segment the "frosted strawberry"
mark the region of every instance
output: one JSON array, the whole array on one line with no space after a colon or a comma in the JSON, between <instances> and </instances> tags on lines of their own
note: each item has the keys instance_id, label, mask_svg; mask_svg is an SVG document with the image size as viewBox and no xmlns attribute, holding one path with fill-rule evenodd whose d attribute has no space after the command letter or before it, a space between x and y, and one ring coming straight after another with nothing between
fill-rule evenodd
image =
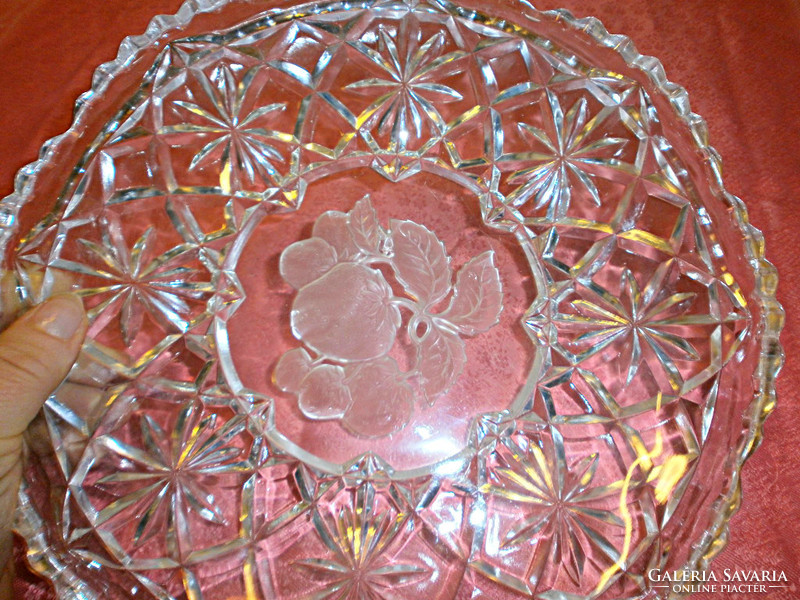
<instances>
[{"instance_id":1,"label":"frosted strawberry","mask_svg":"<svg viewBox=\"0 0 800 600\"><path fill-rule=\"evenodd\" d=\"M337 264L337 252L329 243L320 238L313 237L292 244L284 250L280 257L279 270L282 277L294 288L298 289L320 277Z\"/></svg>"},{"instance_id":2,"label":"frosted strawberry","mask_svg":"<svg viewBox=\"0 0 800 600\"><path fill-rule=\"evenodd\" d=\"M352 403L351 395L344 381L345 373L342 367L324 364L314 367L302 381L300 385L298 405L303 414L312 419L328 419L339 418L343 416Z\"/></svg>"},{"instance_id":3,"label":"frosted strawberry","mask_svg":"<svg viewBox=\"0 0 800 600\"><path fill-rule=\"evenodd\" d=\"M303 348L295 348L284 353L278 362L273 373L273 381L281 390L292 393L296 393L299 391L301 382L312 369L312 360L308 353Z\"/></svg>"},{"instance_id":4,"label":"frosted strawberry","mask_svg":"<svg viewBox=\"0 0 800 600\"><path fill-rule=\"evenodd\" d=\"M409 420L413 411L414 401L414 390L403 381L403 376L394 360L388 357L377 360L347 367L347 386L353 401L343 417L343 424L354 433L366 437L381 437L400 430Z\"/></svg>"},{"instance_id":5,"label":"frosted strawberry","mask_svg":"<svg viewBox=\"0 0 800 600\"><path fill-rule=\"evenodd\" d=\"M379 271L358 263L340 263L320 277L300 290L293 303L290 319L293 334L308 347L325 357L344 362L369 360L386 355L393 346L401 318L398 308L391 302L393 295L392 290Z\"/></svg>"}]
</instances>

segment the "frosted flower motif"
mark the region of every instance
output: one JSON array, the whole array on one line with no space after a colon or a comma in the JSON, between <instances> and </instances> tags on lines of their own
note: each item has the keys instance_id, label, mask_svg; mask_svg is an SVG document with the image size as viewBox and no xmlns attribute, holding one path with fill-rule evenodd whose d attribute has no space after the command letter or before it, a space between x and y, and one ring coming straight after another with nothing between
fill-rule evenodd
<instances>
[{"instance_id":1,"label":"frosted flower motif","mask_svg":"<svg viewBox=\"0 0 800 600\"><path fill-rule=\"evenodd\" d=\"M280 273L297 292L289 315L293 334L305 347L289 350L280 358L273 375L277 387L297 395L299 408L310 419L341 419L344 426L357 435L376 437L396 432L408 422L418 398L431 404L452 386L465 367L466 355L461 335L472 336L487 330L498 322L502 306L502 289L492 250L475 257L459 270L453 286L450 260L441 241L426 227L411 221L392 221L388 230L383 229L368 198L359 201L349 213L330 211L321 215L314 224L311 238L289 245L280 256ZM391 354L403 323L401 309L411 313L406 326L408 335L417 357L410 371L403 372ZM403 289L403 296L396 295L379 266L388 266ZM444 311L435 308L450 295L450 302Z\"/></svg>"}]
</instances>

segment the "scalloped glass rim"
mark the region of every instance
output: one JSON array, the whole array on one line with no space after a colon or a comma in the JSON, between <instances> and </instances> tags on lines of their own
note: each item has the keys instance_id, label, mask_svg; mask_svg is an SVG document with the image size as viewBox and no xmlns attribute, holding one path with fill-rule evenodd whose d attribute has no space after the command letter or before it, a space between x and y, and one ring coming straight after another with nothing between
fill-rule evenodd
<instances>
[{"instance_id":1,"label":"scalloped glass rim","mask_svg":"<svg viewBox=\"0 0 800 600\"><path fill-rule=\"evenodd\" d=\"M774 408L775 398L774 380L784 360L778 337L783 324L783 311L775 296L777 277L775 269L764 257L764 246L762 233L750 224L744 202L724 189L719 155L708 143L708 133L704 119L691 111L687 91L667 79L662 65L656 58L640 55L629 37L609 33L595 17L577 19L567 9L542 13L576 31L584 32L593 41L618 53L629 66L643 72L668 100L676 115L687 127L706 163L715 195L731 209L744 240L747 257L755 276L755 295L761 306L761 352L757 374L758 385L737 446L727 459L728 485L713 506L716 517L694 548L686 565L689 569L703 569L726 545L729 520L740 505L740 474L743 464L761 442L763 422ZM91 88L76 101L73 125L67 132L48 141L42 147L39 160L20 169L15 179L15 191L0 203L0 251L4 252L15 228L19 211L31 199L37 178L44 167L56 154L61 143L78 125L92 99L103 94L111 81L128 67L143 50L158 44L164 37L185 27L198 15L212 12L229 4L242 4L234 0L187 0L175 15L154 17L144 34L125 38L115 60L101 65L95 71ZM28 501L25 484L21 490L17 529L27 539L29 546L28 559L34 569L54 582L59 598L81 598L90 589L66 569L41 533L41 517ZM514 4L523 14L536 8L524 0L515 0ZM461 10L456 5L440 0L439 4L454 11ZM369 7L369 1L358 4Z\"/></svg>"}]
</instances>

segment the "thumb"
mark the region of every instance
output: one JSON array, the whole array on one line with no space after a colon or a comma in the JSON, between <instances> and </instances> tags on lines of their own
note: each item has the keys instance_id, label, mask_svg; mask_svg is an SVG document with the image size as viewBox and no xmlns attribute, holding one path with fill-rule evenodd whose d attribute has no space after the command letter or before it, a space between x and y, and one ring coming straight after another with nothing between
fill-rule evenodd
<instances>
[{"instance_id":1,"label":"thumb","mask_svg":"<svg viewBox=\"0 0 800 600\"><path fill-rule=\"evenodd\" d=\"M73 294L64 294L53 297L21 317L0 335L0 430L0 438L16 437L22 434L45 400L66 376L76 359L88 325L81 300Z\"/></svg>"}]
</instances>

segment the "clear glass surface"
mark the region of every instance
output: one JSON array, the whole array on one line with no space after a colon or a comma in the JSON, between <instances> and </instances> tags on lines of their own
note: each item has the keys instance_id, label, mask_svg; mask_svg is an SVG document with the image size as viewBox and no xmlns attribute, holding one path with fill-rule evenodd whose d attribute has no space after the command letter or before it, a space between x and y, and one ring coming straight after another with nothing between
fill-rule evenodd
<instances>
[{"instance_id":1,"label":"clear glass surface","mask_svg":"<svg viewBox=\"0 0 800 600\"><path fill-rule=\"evenodd\" d=\"M664 79L657 61L639 55L626 38L608 35L597 22L498 2L458 5L410 1L349 4L202 3L123 46L123 57L103 67L67 136L52 141L4 203L4 264L18 274L22 299L33 304L61 289L73 288L83 297L92 325L79 363L33 425L19 527L31 546L31 561L68 598L638 598L658 596L646 572L702 565L715 554L737 500L738 471L769 410L780 357L773 271L740 201L723 191L716 154L706 144L703 120L689 112L685 92Z\"/></svg>"}]
</instances>

